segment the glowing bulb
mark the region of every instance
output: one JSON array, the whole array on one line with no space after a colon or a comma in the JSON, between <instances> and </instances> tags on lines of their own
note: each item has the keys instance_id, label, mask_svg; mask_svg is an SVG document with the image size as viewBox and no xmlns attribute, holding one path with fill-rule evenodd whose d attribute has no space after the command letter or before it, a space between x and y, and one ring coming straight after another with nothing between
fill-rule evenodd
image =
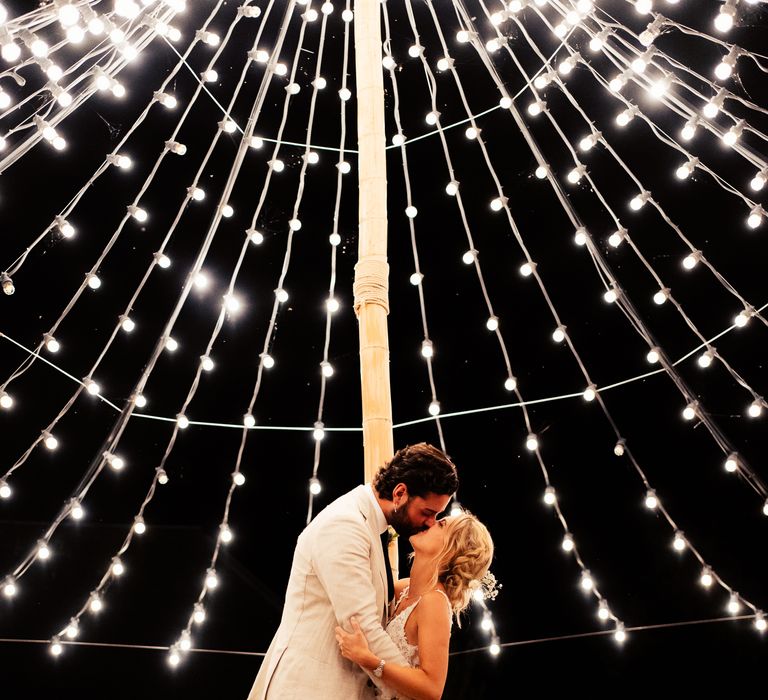
<instances>
[{"instance_id":1,"label":"glowing bulb","mask_svg":"<svg viewBox=\"0 0 768 700\"><path fill-rule=\"evenodd\" d=\"M690 141L695 136L696 132L696 124L691 122L687 122L681 131L681 138L686 141Z\"/></svg>"},{"instance_id":2,"label":"glowing bulb","mask_svg":"<svg viewBox=\"0 0 768 700\"><path fill-rule=\"evenodd\" d=\"M351 91L347 88L343 88L338 91L339 96L342 101L348 101L351 97Z\"/></svg>"},{"instance_id":3,"label":"glowing bulb","mask_svg":"<svg viewBox=\"0 0 768 700\"><path fill-rule=\"evenodd\" d=\"M548 169L544 166L538 166L536 170L535 171L535 177L538 179L544 179L546 178L548 173Z\"/></svg>"},{"instance_id":4,"label":"glowing bulb","mask_svg":"<svg viewBox=\"0 0 768 700\"><path fill-rule=\"evenodd\" d=\"M461 43L466 43L470 41L470 36L468 31L464 30L457 31L456 37L457 41Z\"/></svg>"},{"instance_id":5,"label":"glowing bulb","mask_svg":"<svg viewBox=\"0 0 768 700\"><path fill-rule=\"evenodd\" d=\"M749 313L746 310L741 312L735 317L734 321L734 325L738 327L743 327L747 325L749 321L750 317Z\"/></svg>"},{"instance_id":6,"label":"glowing bulb","mask_svg":"<svg viewBox=\"0 0 768 700\"><path fill-rule=\"evenodd\" d=\"M683 418L688 421L693 420L696 416L696 407L694 403L689 403L684 409L682 413Z\"/></svg>"},{"instance_id":7,"label":"glowing bulb","mask_svg":"<svg viewBox=\"0 0 768 700\"><path fill-rule=\"evenodd\" d=\"M240 310L242 305L239 299L232 294L228 294L224 296L225 309L231 313L236 313Z\"/></svg>"},{"instance_id":8,"label":"glowing bulb","mask_svg":"<svg viewBox=\"0 0 768 700\"><path fill-rule=\"evenodd\" d=\"M340 306L340 302L334 297L329 297L326 301L326 307L330 313L335 313L339 310Z\"/></svg>"},{"instance_id":9,"label":"glowing bulb","mask_svg":"<svg viewBox=\"0 0 768 700\"><path fill-rule=\"evenodd\" d=\"M714 72L717 79L721 80L725 80L731 77L733 70L732 65L727 62L723 61L717 65Z\"/></svg>"},{"instance_id":10,"label":"glowing bulb","mask_svg":"<svg viewBox=\"0 0 768 700\"><path fill-rule=\"evenodd\" d=\"M655 304L660 305L664 304L669 298L669 289L662 289L655 293L653 299Z\"/></svg>"},{"instance_id":11,"label":"glowing bulb","mask_svg":"<svg viewBox=\"0 0 768 700\"><path fill-rule=\"evenodd\" d=\"M218 81L219 76L217 71L213 69L209 69L203 72L202 77L205 82L209 82L213 83Z\"/></svg>"},{"instance_id":12,"label":"glowing bulb","mask_svg":"<svg viewBox=\"0 0 768 700\"><path fill-rule=\"evenodd\" d=\"M647 353L646 357L647 361L651 364L655 364L659 362L660 358L660 353L658 348L653 348Z\"/></svg>"},{"instance_id":13,"label":"glowing bulb","mask_svg":"<svg viewBox=\"0 0 768 700\"><path fill-rule=\"evenodd\" d=\"M4 499L8 499L12 494L12 490L5 480L0 479L0 498Z\"/></svg>"},{"instance_id":14,"label":"glowing bulb","mask_svg":"<svg viewBox=\"0 0 768 700\"><path fill-rule=\"evenodd\" d=\"M264 237L262 233L258 231L254 230L250 230L249 234L249 238L250 242L256 245L260 245L264 241Z\"/></svg>"},{"instance_id":15,"label":"glowing bulb","mask_svg":"<svg viewBox=\"0 0 768 700\"><path fill-rule=\"evenodd\" d=\"M208 569L206 573L205 584L207 588L211 590L216 588L220 584L216 573L214 569Z\"/></svg>"},{"instance_id":16,"label":"glowing bulb","mask_svg":"<svg viewBox=\"0 0 768 700\"><path fill-rule=\"evenodd\" d=\"M419 286L424 278L423 273L415 272L410 275L409 282L414 286Z\"/></svg>"},{"instance_id":17,"label":"glowing bulb","mask_svg":"<svg viewBox=\"0 0 768 700\"><path fill-rule=\"evenodd\" d=\"M135 328L135 322L131 318L127 317L123 319L121 325L122 329L127 333L131 333Z\"/></svg>"},{"instance_id":18,"label":"glowing bulb","mask_svg":"<svg viewBox=\"0 0 768 700\"><path fill-rule=\"evenodd\" d=\"M580 585L582 589L586 592L591 591L594 586L594 582L588 570L584 570L582 574L580 581Z\"/></svg>"},{"instance_id":19,"label":"glowing bulb","mask_svg":"<svg viewBox=\"0 0 768 700\"><path fill-rule=\"evenodd\" d=\"M328 361L322 361L321 364L321 372L324 377L328 378L334 375L334 368Z\"/></svg>"},{"instance_id":20,"label":"glowing bulb","mask_svg":"<svg viewBox=\"0 0 768 700\"><path fill-rule=\"evenodd\" d=\"M134 398L134 402L137 407L142 408L147 405L147 401L146 397L142 394L136 394Z\"/></svg>"},{"instance_id":21,"label":"glowing bulb","mask_svg":"<svg viewBox=\"0 0 768 700\"><path fill-rule=\"evenodd\" d=\"M626 442L623 438L619 438L615 445L613 451L616 457L622 457L625 453L626 446Z\"/></svg>"},{"instance_id":22,"label":"glowing bulb","mask_svg":"<svg viewBox=\"0 0 768 700\"><path fill-rule=\"evenodd\" d=\"M264 354L262 358L262 363L265 369L269 369L273 368L275 364L274 358L268 354Z\"/></svg>"},{"instance_id":23,"label":"glowing bulb","mask_svg":"<svg viewBox=\"0 0 768 700\"><path fill-rule=\"evenodd\" d=\"M685 270L692 270L698 263L701 257L700 253L696 251L684 257L682 264Z\"/></svg>"},{"instance_id":24,"label":"glowing bulb","mask_svg":"<svg viewBox=\"0 0 768 700\"><path fill-rule=\"evenodd\" d=\"M309 490L312 495L318 495L322 491L322 487L320 481L315 477L311 477L309 484Z\"/></svg>"},{"instance_id":25,"label":"glowing bulb","mask_svg":"<svg viewBox=\"0 0 768 700\"><path fill-rule=\"evenodd\" d=\"M52 336L48 336L45 344L48 351L52 353L56 353L60 350L60 345L58 341Z\"/></svg>"},{"instance_id":26,"label":"glowing bulb","mask_svg":"<svg viewBox=\"0 0 768 700\"><path fill-rule=\"evenodd\" d=\"M753 209L747 219L747 223L748 227L754 229L760 226L762 222L764 212L762 207L758 206Z\"/></svg>"},{"instance_id":27,"label":"glowing bulb","mask_svg":"<svg viewBox=\"0 0 768 700\"><path fill-rule=\"evenodd\" d=\"M49 433L45 433L44 442L45 447L51 451L56 450L59 444L57 438Z\"/></svg>"},{"instance_id":28,"label":"glowing bulb","mask_svg":"<svg viewBox=\"0 0 768 700\"><path fill-rule=\"evenodd\" d=\"M412 219L416 217L418 212L417 208L413 205L409 205L406 209L405 212L407 217Z\"/></svg>"},{"instance_id":29,"label":"glowing bulb","mask_svg":"<svg viewBox=\"0 0 768 700\"><path fill-rule=\"evenodd\" d=\"M209 372L213 370L215 365L214 361L209 356L205 355L201 357L201 367L203 371Z\"/></svg>"},{"instance_id":30,"label":"glowing bulb","mask_svg":"<svg viewBox=\"0 0 768 700\"><path fill-rule=\"evenodd\" d=\"M470 127L465 130L465 137L468 139L472 140L477 138L479 132L478 131L475 127Z\"/></svg>"},{"instance_id":31,"label":"glowing bulb","mask_svg":"<svg viewBox=\"0 0 768 700\"><path fill-rule=\"evenodd\" d=\"M169 482L169 478L167 472L161 468L157 470L157 480L160 485L165 485Z\"/></svg>"},{"instance_id":32,"label":"glowing bulb","mask_svg":"<svg viewBox=\"0 0 768 700\"><path fill-rule=\"evenodd\" d=\"M556 496L554 487L548 486L545 490L543 499L545 504L549 505L553 505L556 501Z\"/></svg>"},{"instance_id":33,"label":"glowing bulb","mask_svg":"<svg viewBox=\"0 0 768 700\"><path fill-rule=\"evenodd\" d=\"M623 623L618 622L614 634L614 638L617 643L621 644L626 641L626 634Z\"/></svg>"},{"instance_id":34,"label":"glowing bulb","mask_svg":"<svg viewBox=\"0 0 768 700\"><path fill-rule=\"evenodd\" d=\"M562 541L561 547L564 551L569 552L573 551L575 547L575 543L573 537L570 533L566 533Z\"/></svg>"},{"instance_id":35,"label":"glowing bulb","mask_svg":"<svg viewBox=\"0 0 768 700\"><path fill-rule=\"evenodd\" d=\"M429 405L428 410L429 414L433 416L439 415L441 410L439 401L433 400Z\"/></svg>"},{"instance_id":36,"label":"glowing bulb","mask_svg":"<svg viewBox=\"0 0 768 700\"><path fill-rule=\"evenodd\" d=\"M250 429L254 428L256 424L255 417L250 413L246 413L243 417L243 424L245 428Z\"/></svg>"},{"instance_id":37,"label":"glowing bulb","mask_svg":"<svg viewBox=\"0 0 768 700\"><path fill-rule=\"evenodd\" d=\"M89 605L91 611L95 613L100 612L103 608L103 603L101 599L97 594L92 594Z\"/></svg>"},{"instance_id":38,"label":"glowing bulb","mask_svg":"<svg viewBox=\"0 0 768 700\"><path fill-rule=\"evenodd\" d=\"M534 434L529 434L526 440L526 448L532 452L537 450L539 446L538 437Z\"/></svg>"},{"instance_id":39,"label":"glowing bulb","mask_svg":"<svg viewBox=\"0 0 768 700\"><path fill-rule=\"evenodd\" d=\"M676 551L681 552L686 548L686 542L683 533L678 530L675 534L673 542L673 547Z\"/></svg>"},{"instance_id":40,"label":"glowing bulb","mask_svg":"<svg viewBox=\"0 0 768 700\"><path fill-rule=\"evenodd\" d=\"M337 165L337 167L342 174L348 174L351 170L351 164L346 161L340 161Z\"/></svg>"},{"instance_id":41,"label":"glowing bulb","mask_svg":"<svg viewBox=\"0 0 768 700\"><path fill-rule=\"evenodd\" d=\"M240 472L235 472L233 475L233 482L234 482L236 486L242 486L245 482L245 476Z\"/></svg>"},{"instance_id":42,"label":"glowing bulb","mask_svg":"<svg viewBox=\"0 0 768 700\"><path fill-rule=\"evenodd\" d=\"M735 7L726 4L722 6L720 11L714 21L714 25L717 30L724 33L729 31L733 27L735 14L736 12Z\"/></svg>"},{"instance_id":43,"label":"glowing bulb","mask_svg":"<svg viewBox=\"0 0 768 700\"><path fill-rule=\"evenodd\" d=\"M753 418L760 417L763 411L763 403L761 399L757 398L748 406L748 415Z\"/></svg>"},{"instance_id":44,"label":"glowing bulb","mask_svg":"<svg viewBox=\"0 0 768 700\"><path fill-rule=\"evenodd\" d=\"M610 610L606 601L602 600L599 604L598 613L598 618L602 621L607 621L610 617Z\"/></svg>"},{"instance_id":45,"label":"glowing bulb","mask_svg":"<svg viewBox=\"0 0 768 700\"><path fill-rule=\"evenodd\" d=\"M125 466L125 461L123 458L116 455L112 455L108 460L108 462L112 468L116 471L121 471Z\"/></svg>"},{"instance_id":46,"label":"glowing bulb","mask_svg":"<svg viewBox=\"0 0 768 700\"><path fill-rule=\"evenodd\" d=\"M604 293L603 298L607 303L614 303L618 298L618 294L615 289L610 289Z\"/></svg>"},{"instance_id":47,"label":"glowing bulb","mask_svg":"<svg viewBox=\"0 0 768 700\"><path fill-rule=\"evenodd\" d=\"M451 60L446 57L442 57L444 58L439 59L437 63L437 70L441 71L445 71L449 70L452 64Z\"/></svg>"},{"instance_id":48,"label":"glowing bulb","mask_svg":"<svg viewBox=\"0 0 768 700\"><path fill-rule=\"evenodd\" d=\"M178 342L174 338L169 336L166 341L165 345L165 349L172 353L176 351L179 346Z\"/></svg>"},{"instance_id":49,"label":"glowing bulb","mask_svg":"<svg viewBox=\"0 0 768 700\"><path fill-rule=\"evenodd\" d=\"M592 383L583 393L583 397L585 401L589 402L594 401L597 395L596 386Z\"/></svg>"},{"instance_id":50,"label":"glowing bulb","mask_svg":"<svg viewBox=\"0 0 768 700\"><path fill-rule=\"evenodd\" d=\"M596 139L595 135L589 135L584 137L580 140L579 145L580 150L584 151L588 151L593 148L596 144Z\"/></svg>"},{"instance_id":51,"label":"glowing bulb","mask_svg":"<svg viewBox=\"0 0 768 700\"><path fill-rule=\"evenodd\" d=\"M704 105L702 112L705 117L709 119L714 119L719 112L719 105L713 101L709 101Z\"/></svg>"},{"instance_id":52,"label":"glowing bulb","mask_svg":"<svg viewBox=\"0 0 768 700\"><path fill-rule=\"evenodd\" d=\"M125 573L125 568L123 564L119 558L115 558L111 566L111 573L115 576L121 576Z\"/></svg>"},{"instance_id":53,"label":"glowing bulb","mask_svg":"<svg viewBox=\"0 0 768 700\"><path fill-rule=\"evenodd\" d=\"M136 534L140 535L146 533L146 525L142 516L137 516L134 522L133 529Z\"/></svg>"},{"instance_id":54,"label":"glowing bulb","mask_svg":"<svg viewBox=\"0 0 768 700\"><path fill-rule=\"evenodd\" d=\"M183 414L178 414L176 420L177 425L179 429L183 430L189 427L190 422L188 418Z\"/></svg>"},{"instance_id":55,"label":"glowing bulb","mask_svg":"<svg viewBox=\"0 0 768 700\"><path fill-rule=\"evenodd\" d=\"M176 648L172 648L169 650L168 661L169 665L175 667L179 665L181 661L181 656L179 652Z\"/></svg>"},{"instance_id":56,"label":"glowing bulb","mask_svg":"<svg viewBox=\"0 0 768 700\"><path fill-rule=\"evenodd\" d=\"M762 612L758 612L755 616L754 624L757 630L761 633L765 631L768 625L767 625L764 614Z\"/></svg>"},{"instance_id":57,"label":"glowing bulb","mask_svg":"<svg viewBox=\"0 0 768 700\"><path fill-rule=\"evenodd\" d=\"M725 464L725 470L730 473L736 472L738 468L739 462L738 454L734 452L730 454L726 459Z\"/></svg>"},{"instance_id":58,"label":"glowing bulb","mask_svg":"<svg viewBox=\"0 0 768 700\"><path fill-rule=\"evenodd\" d=\"M54 656L60 656L63 652L63 646L58 639L59 638L54 638L51 643L50 648L50 653Z\"/></svg>"},{"instance_id":59,"label":"glowing bulb","mask_svg":"<svg viewBox=\"0 0 768 700\"><path fill-rule=\"evenodd\" d=\"M71 26L79 21L80 13L78 9L71 3L66 3L59 6L57 13L58 21L65 27Z\"/></svg>"},{"instance_id":60,"label":"glowing bulb","mask_svg":"<svg viewBox=\"0 0 768 700\"><path fill-rule=\"evenodd\" d=\"M499 320L497 316L492 316L487 319L486 323L486 327L489 331L494 332L498 329L499 325Z\"/></svg>"},{"instance_id":61,"label":"glowing bulb","mask_svg":"<svg viewBox=\"0 0 768 700\"><path fill-rule=\"evenodd\" d=\"M489 653L493 656L499 656L501 649L500 643L496 637L492 642L489 647Z\"/></svg>"},{"instance_id":62,"label":"glowing bulb","mask_svg":"<svg viewBox=\"0 0 768 700\"><path fill-rule=\"evenodd\" d=\"M510 392L515 390L517 386L517 380L513 377L508 377L505 381L504 386L505 390Z\"/></svg>"},{"instance_id":63,"label":"glowing bulb","mask_svg":"<svg viewBox=\"0 0 768 700\"><path fill-rule=\"evenodd\" d=\"M201 603L197 603L194 608L193 617L193 621L197 624L201 624L205 621L206 613Z\"/></svg>"},{"instance_id":64,"label":"glowing bulb","mask_svg":"<svg viewBox=\"0 0 768 700\"><path fill-rule=\"evenodd\" d=\"M0 407L7 410L13 406L14 400L9 394L4 391L0 391Z\"/></svg>"},{"instance_id":65,"label":"glowing bulb","mask_svg":"<svg viewBox=\"0 0 768 700\"><path fill-rule=\"evenodd\" d=\"M626 233L622 230L614 232L609 238L608 242L611 247L616 248L622 243L626 235Z\"/></svg>"},{"instance_id":66,"label":"glowing bulb","mask_svg":"<svg viewBox=\"0 0 768 700\"><path fill-rule=\"evenodd\" d=\"M233 539L233 534L231 530L227 524L220 525L220 538L223 543L230 543Z\"/></svg>"},{"instance_id":67,"label":"glowing bulb","mask_svg":"<svg viewBox=\"0 0 768 700\"><path fill-rule=\"evenodd\" d=\"M654 510L658 507L659 503L658 498L654 490L649 489L646 494L644 503L646 508L650 510Z\"/></svg>"},{"instance_id":68,"label":"glowing bulb","mask_svg":"<svg viewBox=\"0 0 768 700\"><path fill-rule=\"evenodd\" d=\"M519 270L520 274L524 277L528 277L532 275L534 270L534 263L526 262L521 266Z\"/></svg>"},{"instance_id":69,"label":"glowing bulb","mask_svg":"<svg viewBox=\"0 0 768 700\"><path fill-rule=\"evenodd\" d=\"M574 233L574 240L575 244L579 246L583 246L587 243L588 239L586 229L581 227Z\"/></svg>"},{"instance_id":70,"label":"glowing bulb","mask_svg":"<svg viewBox=\"0 0 768 700\"><path fill-rule=\"evenodd\" d=\"M79 501L75 499L70 502L70 514L73 519L77 520L81 520L84 516L84 511Z\"/></svg>"},{"instance_id":71,"label":"glowing bulb","mask_svg":"<svg viewBox=\"0 0 768 700\"><path fill-rule=\"evenodd\" d=\"M682 180L687 178L691 175L692 171L692 167L689 163L685 163L677 168L676 173L676 177Z\"/></svg>"},{"instance_id":72,"label":"glowing bulb","mask_svg":"<svg viewBox=\"0 0 768 700\"><path fill-rule=\"evenodd\" d=\"M738 594L734 592L730 595L729 601L727 605L727 611L732 615L738 614L741 608L741 605Z\"/></svg>"},{"instance_id":73,"label":"glowing bulb","mask_svg":"<svg viewBox=\"0 0 768 700\"><path fill-rule=\"evenodd\" d=\"M278 302L283 303L288 301L289 295L287 291L281 288L275 289L275 295Z\"/></svg>"},{"instance_id":74,"label":"glowing bulb","mask_svg":"<svg viewBox=\"0 0 768 700\"><path fill-rule=\"evenodd\" d=\"M577 184L581 180L582 176L582 169L579 167L573 169L568 173L567 178L568 182L572 184Z\"/></svg>"}]
</instances>

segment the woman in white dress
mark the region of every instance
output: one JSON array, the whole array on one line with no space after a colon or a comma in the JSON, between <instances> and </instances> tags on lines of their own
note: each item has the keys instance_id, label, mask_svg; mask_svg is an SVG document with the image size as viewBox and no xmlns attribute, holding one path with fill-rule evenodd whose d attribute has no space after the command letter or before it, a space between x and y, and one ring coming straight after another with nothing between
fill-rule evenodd
<instances>
[{"instance_id":1,"label":"woman in white dress","mask_svg":"<svg viewBox=\"0 0 768 700\"><path fill-rule=\"evenodd\" d=\"M441 519L431 528L409 537L414 553L409 579L399 580L395 585L395 598L387 627L388 632L410 665L406 666L385 663L369 650L365 637L353 617L351 633L337 626L336 635L342 655L378 677L402 699L423 700L437 700L441 697L447 677L449 645L453 617L460 624L459 615L469 605L473 591L479 588L488 571L493 555L493 542L487 529L474 515L464 513Z\"/></svg>"}]
</instances>

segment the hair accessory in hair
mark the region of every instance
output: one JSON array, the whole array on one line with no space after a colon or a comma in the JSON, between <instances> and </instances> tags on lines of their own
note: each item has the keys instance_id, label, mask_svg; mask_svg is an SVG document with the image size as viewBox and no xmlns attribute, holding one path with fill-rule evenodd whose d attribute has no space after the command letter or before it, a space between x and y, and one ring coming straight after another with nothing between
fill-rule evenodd
<instances>
[{"instance_id":1,"label":"hair accessory in hair","mask_svg":"<svg viewBox=\"0 0 768 700\"><path fill-rule=\"evenodd\" d=\"M479 600L495 600L502 585L497 580L493 572L487 571L481 579L474 579L469 582L468 587L473 593L474 597Z\"/></svg>"}]
</instances>

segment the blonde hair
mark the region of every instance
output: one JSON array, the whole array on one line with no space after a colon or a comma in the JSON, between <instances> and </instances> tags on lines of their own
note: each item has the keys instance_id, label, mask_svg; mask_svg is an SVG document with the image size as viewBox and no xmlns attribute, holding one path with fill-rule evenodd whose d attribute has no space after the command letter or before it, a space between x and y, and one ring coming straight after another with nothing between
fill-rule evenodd
<instances>
[{"instance_id":1,"label":"blonde hair","mask_svg":"<svg viewBox=\"0 0 768 700\"><path fill-rule=\"evenodd\" d=\"M472 514L466 511L458 515L450 518L446 524L447 532L446 542L442 550L437 556L437 582L442 583L458 625L460 626L460 615L469 605L473 591L469 584L474 581L479 582L488 571L494 554L494 545L488 529Z\"/></svg>"}]
</instances>

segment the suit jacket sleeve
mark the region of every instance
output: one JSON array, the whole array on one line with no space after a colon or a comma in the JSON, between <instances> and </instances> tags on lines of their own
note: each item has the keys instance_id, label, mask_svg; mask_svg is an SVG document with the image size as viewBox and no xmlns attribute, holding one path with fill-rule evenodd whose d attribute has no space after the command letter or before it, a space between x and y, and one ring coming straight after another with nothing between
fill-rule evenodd
<instances>
[{"instance_id":1,"label":"suit jacket sleeve","mask_svg":"<svg viewBox=\"0 0 768 700\"><path fill-rule=\"evenodd\" d=\"M382 611L377 604L375 591L371 578L371 538L367 527L353 516L336 518L320 529L312 548L312 560L314 569L331 602L338 624L349 631L351 627L350 618L356 615L372 652L386 661L404 666L408 665L392 640L381 625Z\"/></svg>"}]
</instances>

